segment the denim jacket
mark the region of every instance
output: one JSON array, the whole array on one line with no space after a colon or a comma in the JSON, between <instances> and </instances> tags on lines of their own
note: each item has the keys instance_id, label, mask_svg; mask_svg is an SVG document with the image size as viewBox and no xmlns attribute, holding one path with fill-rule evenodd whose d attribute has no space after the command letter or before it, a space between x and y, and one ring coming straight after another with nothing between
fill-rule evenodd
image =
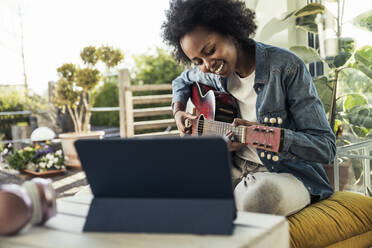
<instances>
[{"instance_id":1,"label":"denim jacket","mask_svg":"<svg viewBox=\"0 0 372 248\"><path fill-rule=\"evenodd\" d=\"M260 157L263 164L270 172L283 173L290 173L303 182L310 194L313 202L329 197L334 192L321 164L332 163L336 153L335 137L328 123L323 106L318 96L310 74L302 60L294 54L287 50L257 42L255 43L256 63L254 89L257 94L256 109L257 121L264 124L264 118L280 117L283 121L282 126L284 133L282 150L277 162ZM173 94L172 102L181 101L185 107L190 94L190 86L196 81L213 87L223 92L227 92L226 87L227 79L211 73L203 73L196 66L184 72L172 82ZM263 150L257 149L258 155Z\"/></svg>"}]
</instances>

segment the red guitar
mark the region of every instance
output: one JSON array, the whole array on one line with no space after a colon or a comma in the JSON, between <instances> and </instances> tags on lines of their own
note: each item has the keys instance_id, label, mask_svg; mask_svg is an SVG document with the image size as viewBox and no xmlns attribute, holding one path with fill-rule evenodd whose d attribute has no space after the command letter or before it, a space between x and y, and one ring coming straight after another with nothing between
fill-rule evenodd
<instances>
[{"instance_id":1,"label":"red guitar","mask_svg":"<svg viewBox=\"0 0 372 248\"><path fill-rule=\"evenodd\" d=\"M246 126L239 126L235 127L230 124L238 115L238 109L231 95L216 91L211 87L195 82L192 88L191 100L195 107L194 110L194 114L198 117L194 120L189 120L191 123L192 135L220 135L224 136L228 131L232 131L234 141L246 144L256 148L270 152L279 153L281 146L282 129L276 127L257 124L258 125ZM275 155L267 154L267 158L277 162L279 156ZM265 157L265 153L261 152L261 157ZM281 120L278 119L277 123L281 124ZM269 120L273 123L275 121Z\"/></svg>"}]
</instances>

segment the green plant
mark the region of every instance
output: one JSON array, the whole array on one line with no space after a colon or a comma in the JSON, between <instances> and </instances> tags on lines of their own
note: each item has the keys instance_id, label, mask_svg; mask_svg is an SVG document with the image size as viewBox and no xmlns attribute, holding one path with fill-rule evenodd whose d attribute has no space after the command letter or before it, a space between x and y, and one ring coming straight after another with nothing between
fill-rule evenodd
<instances>
[{"instance_id":1,"label":"green plant","mask_svg":"<svg viewBox=\"0 0 372 248\"><path fill-rule=\"evenodd\" d=\"M118 79L116 75L115 79L105 80L104 84L97 90L97 94L95 97L94 107L117 107L119 103L118 96ZM106 126L119 127L119 113L116 111L112 111L110 112L94 112L92 115L91 124L97 126Z\"/></svg>"},{"instance_id":2,"label":"green plant","mask_svg":"<svg viewBox=\"0 0 372 248\"><path fill-rule=\"evenodd\" d=\"M36 154L37 152L34 148L30 147L26 147L23 149L10 151L10 152L5 151L4 158L5 156L5 160L10 167L14 169L20 170L24 170L26 167L27 163L31 162L31 161Z\"/></svg>"},{"instance_id":3,"label":"green plant","mask_svg":"<svg viewBox=\"0 0 372 248\"><path fill-rule=\"evenodd\" d=\"M309 4L302 8L287 14L283 21L294 16L296 26L310 32L319 33L321 37L322 27L335 23L334 32L336 41L337 53L332 56L324 56L324 51L315 49L305 46L296 46L289 48L302 58L307 63L321 61L328 65L328 75L313 79L328 116L329 121L331 126L338 137L338 142L345 143L349 141L341 137L343 127L350 126L350 130L355 136L360 138L365 137L372 131L372 46L365 46L355 51L355 45L353 39L341 37L342 17L341 2L336 0L339 11L336 17L331 14L324 5L317 3ZM354 18L353 23L358 27L371 31L372 23L372 10L370 10ZM329 19L324 21L324 16Z\"/></svg>"},{"instance_id":4,"label":"green plant","mask_svg":"<svg viewBox=\"0 0 372 248\"><path fill-rule=\"evenodd\" d=\"M343 145L358 141L370 135L372 128L372 46L365 46L356 50L354 38L342 38L343 11L343 7L346 0L333 0L338 6L337 16L333 16L324 5L317 3L313 3L293 12L289 13L283 20L293 17L297 27L319 35L319 39L320 49L318 50L305 46L296 46L289 48L302 58L307 63L322 61L327 67L328 74L324 76L313 78L315 84L320 98L328 115L328 120L336 135L336 145ZM356 27L372 32L372 9L355 17L352 21ZM339 158L339 164L348 164L352 166L356 181L353 185L354 189L362 177L362 164L360 159ZM324 26L328 32L333 29L334 36L329 36L327 41L324 35ZM328 46L333 43L333 47ZM354 155L358 155L357 151Z\"/></svg>"},{"instance_id":5,"label":"green plant","mask_svg":"<svg viewBox=\"0 0 372 248\"><path fill-rule=\"evenodd\" d=\"M35 95L30 95L27 97L25 97L25 90L23 87L5 86L0 87L0 112L28 111L32 114L35 114L42 110L44 110L48 107L45 99L39 96ZM20 122L29 122L29 115L22 115L10 114L8 115L0 115L0 133L7 139L11 139L11 126L16 124Z\"/></svg>"},{"instance_id":6,"label":"green plant","mask_svg":"<svg viewBox=\"0 0 372 248\"><path fill-rule=\"evenodd\" d=\"M132 78L133 84L170 84L174 78L176 78L186 68L183 66L178 64L165 50L160 48L156 48L154 54L149 53L137 55L133 56L134 60L136 64L133 70L134 74Z\"/></svg>"},{"instance_id":7,"label":"green plant","mask_svg":"<svg viewBox=\"0 0 372 248\"><path fill-rule=\"evenodd\" d=\"M156 48L154 54L149 53L136 55L133 57L136 63L132 70L133 72L131 80L133 85L144 84L160 84L169 83L183 71L184 67L177 64L169 54L164 49ZM110 76L104 78L104 84L98 88L95 98L94 107L114 107L118 106L118 76ZM119 116L117 112L96 112L92 114L92 124L100 126L119 126ZM161 103L159 104L143 104L134 106L137 108L152 107L169 106L170 103ZM160 92L149 91L141 92L134 92L133 95L137 96L158 94L166 93L164 92L160 93ZM164 116L135 118L138 120L147 120L163 118L170 118L169 114Z\"/></svg>"},{"instance_id":8,"label":"green plant","mask_svg":"<svg viewBox=\"0 0 372 248\"><path fill-rule=\"evenodd\" d=\"M16 150L9 146L2 151L1 156L1 160L6 162L10 168L15 169L21 171L27 169L39 172L43 172L45 171L64 168L63 162L64 162L61 149L55 152L54 153L51 147L46 144L41 145L43 146L37 145L27 146L22 149Z\"/></svg>"},{"instance_id":9,"label":"green plant","mask_svg":"<svg viewBox=\"0 0 372 248\"><path fill-rule=\"evenodd\" d=\"M105 46L101 46L103 47L98 48L97 53L98 58L99 58L105 63L106 67L107 71L108 70L113 67L114 67L122 61L124 57L120 50L114 49L111 47Z\"/></svg>"},{"instance_id":10,"label":"green plant","mask_svg":"<svg viewBox=\"0 0 372 248\"><path fill-rule=\"evenodd\" d=\"M85 68L82 68L70 63L67 63L56 69L60 78L57 83L55 91L54 103L64 111L67 110L73 121L75 132L86 132L90 130L91 108L95 102L92 96L102 76L99 70L95 66L98 61L102 61L106 66L106 68L111 68L118 65L122 61L123 56L120 50L107 46L103 46L97 49L95 46L89 46L84 48L80 54L80 56L86 66Z\"/></svg>"}]
</instances>

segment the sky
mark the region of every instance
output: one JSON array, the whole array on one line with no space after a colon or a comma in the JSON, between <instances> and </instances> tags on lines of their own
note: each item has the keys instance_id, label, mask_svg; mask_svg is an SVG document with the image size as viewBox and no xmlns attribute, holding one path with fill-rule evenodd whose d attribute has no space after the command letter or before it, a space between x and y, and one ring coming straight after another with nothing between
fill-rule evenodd
<instances>
[{"instance_id":1,"label":"sky","mask_svg":"<svg viewBox=\"0 0 372 248\"><path fill-rule=\"evenodd\" d=\"M161 25L165 18L165 11L169 5L169 0L23 0L0 0L0 84L23 84L24 80L21 52L21 38L20 19L23 24L25 66L29 87L38 94L46 94L49 81L54 81L58 79L56 69L64 63L82 64L80 57L80 51L86 46L93 45L97 46L108 45L121 49L124 54L124 62L119 68L134 66L130 55L148 52L156 46L166 48L162 41L160 34L161 30ZM361 31L352 26L349 20L354 16L362 12L372 9L372 0L346 0L344 33L348 36L359 37L358 47L367 44L372 45L372 33ZM266 13L257 13L258 18ZM19 15L19 6L21 10L21 19Z\"/></svg>"},{"instance_id":2,"label":"sky","mask_svg":"<svg viewBox=\"0 0 372 248\"><path fill-rule=\"evenodd\" d=\"M36 93L43 94L47 89L48 81L57 79L56 68L65 63L70 62L81 65L80 52L83 47L90 45L100 46L109 45L122 50L126 63L130 63L131 54L143 53L156 46L165 47L160 36L161 25L165 18L164 10L168 8L169 0L57 0L0 0L0 84L19 84L24 82L21 49L21 33L18 6L21 7L23 25L24 41L25 67L29 85Z\"/></svg>"}]
</instances>

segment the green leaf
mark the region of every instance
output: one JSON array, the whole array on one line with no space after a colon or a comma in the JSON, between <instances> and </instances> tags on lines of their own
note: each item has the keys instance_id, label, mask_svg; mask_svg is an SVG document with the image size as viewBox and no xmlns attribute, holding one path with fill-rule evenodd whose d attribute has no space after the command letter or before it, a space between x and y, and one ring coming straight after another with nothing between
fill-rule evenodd
<instances>
[{"instance_id":1,"label":"green leaf","mask_svg":"<svg viewBox=\"0 0 372 248\"><path fill-rule=\"evenodd\" d=\"M78 68L75 74L76 80L76 85L83 88L83 89L87 91L91 91L93 89L97 86L100 79L100 74L99 70L90 68L91 67L86 67L88 68Z\"/></svg>"},{"instance_id":2,"label":"green leaf","mask_svg":"<svg viewBox=\"0 0 372 248\"><path fill-rule=\"evenodd\" d=\"M97 55L97 50L95 46L88 46L84 48L83 49L80 53L80 56L84 63L85 64L89 64L93 66L97 63L98 59L99 59Z\"/></svg>"},{"instance_id":3,"label":"green leaf","mask_svg":"<svg viewBox=\"0 0 372 248\"><path fill-rule=\"evenodd\" d=\"M351 127L353 131L358 137L363 138L364 138L370 133L371 129L368 129L363 127L355 126L351 126Z\"/></svg>"},{"instance_id":4,"label":"green leaf","mask_svg":"<svg viewBox=\"0 0 372 248\"><path fill-rule=\"evenodd\" d=\"M328 80L326 76L321 76L323 77L313 78L314 85L315 84L319 97L323 104L325 111L327 112L329 111L332 97L332 89L330 85L328 84Z\"/></svg>"},{"instance_id":5,"label":"green leaf","mask_svg":"<svg viewBox=\"0 0 372 248\"><path fill-rule=\"evenodd\" d=\"M310 15L314 15L320 13L324 13L325 9L325 8L322 4L316 3L311 3L309 4L297 11L294 15L297 17L301 17Z\"/></svg>"},{"instance_id":6,"label":"green leaf","mask_svg":"<svg viewBox=\"0 0 372 248\"><path fill-rule=\"evenodd\" d=\"M353 68L346 68L342 70L341 70L339 74L338 75L338 86L337 93L338 91L338 96L349 94L353 94L358 93L367 96L371 94L372 92L372 80L362 72L357 69ZM370 104L372 103L371 101Z\"/></svg>"},{"instance_id":7,"label":"green leaf","mask_svg":"<svg viewBox=\"0 0 372 248\"><path fill-rule=\"evenodd\" d=\"M350 109L349 110L349 111L342 116L346 119L347 119L350 124L358 126L363 128L372 129L372 107L364 105L365 106L356 106Z\"/></svg>"},{"instance_id":8,"label":"green leaf","mask_svg":"<svg viewBox=\"0 0 372 248\"><path fill-rule=\"evenodd\" d=\"M372 70L360 62L357 61L356 64L355 63L357 69L358 69L366 75L371 79L372 79Z\"/></svg>"},{"instance_id":9,"label":"green leaf","mask_svg":"<svg viewBox=\"0 0 372 248\"><path fill-rule=\"evenodd\" d=\"M334 59L333 63L336 68L338 68L344 65L345 65L345 64L351 56L351 54L347 52L340 52Z\"/></svg>"},{"instance_id":10,"label":"green leaf","mask_svg":"<svg viewBox=\"0 0 372 248\"><path fill-rule=\"evenodd\" d=\"M344 50L343 51L350 53L353 53L355 49L355 40L354 38L346 37L342 37L344 38L340 38L340 48Z\"/></svg>"},{"instance_id":11,"label":"green leaf","mask_svg":"<svg viewBox=\"0 0 372 248\"><path fill-rule=\"evenodd\" d=\"M303 59L306 64L318 61L322 60L316 50L310 47L302 46L293 46L289 48L289 49Z\"/></svg>"},{"instance_id":12,"label":"green leaf","mask_svg":"<svg viewBox=\"0 0 372 248\"><path fill-rule=\"evenodd\" d=\"M289 11L282 14L282 18L280 18L281 21L285 21L286 20L292 16L293 16L296 11L297 10L293 11Z\"/></svg>"},{"instance_id":13,"label":"green leaf","mask_svg":"<svg viewBox=\"0 0 372 248\"><path fill-rule=\"evenodd\" d=\"M372 10L369 10L359 15L353 19L353 24L357 27L364 30L371 32L372 32Z\"/></svg>"},{"instance_id":14,"label":"green leaf","mask_svg":"<svg viewBox=\"0 0 372 248\"><path fill-rule=\"evenodd\" d=\"M372 46L363 46L355 52L355 57L356 61L360 62L371 69L372 69Z\"/></svg>"},{"instance_id":15,"label":"green leaf","mask_svg":"<svg viewBox=\"0 0 372 248\"><path fill-rule=\"evenodd\" d=\"M315 15L310 15L296 18L296 26L297 28L301 28L305 30L306 31L311 32L316 34L318 33L317 24L315 23L315 19L316 15L314 14Z\"/></svg>"},{"instance_id":16,"label":"green leaf","mask_svg":"<svg viewBox=\"0 0 372 248\"><path fill-rule=\"evenodd\" d=\"M359 94L351 94L347 95L344 101L343 105L344 107L344 111L346 112L350 109L357 106L368 105L368 101L367 100L363 95Z\"/></svg>"},{"instance_id":17,"label":"green leaf","mask_svg":"<svg viewBox=\"0 0 372 248\"><path fill-rule=\"evenodd\" d=\"M336 119L335 120L334 128L334 132L336 135L339 131L340 130L341 132L342 128L342 122L340 120Z\"/></svg>"},{"instance_id":18,"label":"green leaf","mask_svg":"<svg viewBox=\"0 0 372 248\"><path fill-rule=\"evenodd\" d=\"M357 69L358 69L368 76L368 77L372 79L372 46L363 46L355 52L354 56L356 63L352 66Z\"/></svg>"},{"instance_id":19,"label":"green leaf","mask_svg":"<svg viewBox=\"0 0 372 248\"><path fill-rule=\"evenodd\" d=\"M101 47L97 49L97 55L100 60L106 65L106 68L112 68L117 66L124 58L124 56L120 49L116 49L110 46L101 46Z\"/></svg>"}]
</instances>

